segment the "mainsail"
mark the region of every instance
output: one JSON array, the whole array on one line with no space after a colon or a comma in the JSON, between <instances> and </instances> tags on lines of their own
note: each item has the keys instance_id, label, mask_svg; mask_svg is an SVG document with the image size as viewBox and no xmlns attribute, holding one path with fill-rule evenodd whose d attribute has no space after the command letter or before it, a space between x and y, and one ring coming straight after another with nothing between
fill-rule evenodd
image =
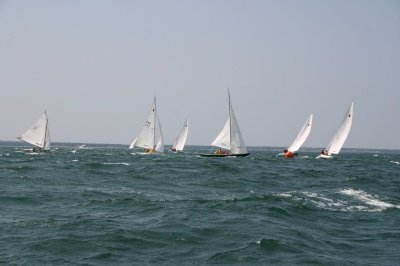
<instances>
[{"instance_id":1,"label":"mainsail","mask_svg":"<svg viewBox=\"0 0 400 266\"><path fill-rule=\"evenodd\" d=\"M185 122L185 123L180 132L180 134L179 134L171 148L171 150L176 151L182 151L185 145L187 139L188 133L189 120L187 118Z\"/></svg>"},{"instance_id":2,"label":"mainsail","mask_svg":"<svg viewBox=\"0 0 400 266\"><path fill-rule=\"evenodd\" d=\"M17 138L19 139L40 148L41 149L46 150L50 150L50 135L48 123L48 119L46 111L44 113L35 124L31 126L28 130L19 137Z\"/></svg>"},{"instance_id":3,"label":"mainsail","mask_svg":"<svg viewBox=\"0 0 400 266\"><path fill-rule=\"evenodd\" d=\"M312 124L313 114L311 114L304 125L299 132L297 136L291 145L289 146L288 151L293 153L299 150L308 137L309 133L310 133Z\"/></svg>"},{"instance_id":4,"label":"mainsail","mask_svg":"<svg viewBox=\"0 0 400 266\"><path fill-rule=\"evenodd\" d=\"M328 155L334 154L338 154L339 153L347 138L350 131L352 125L353 113L353 102L352 102L349 107L347 112L340 127L326 149Z\"/></svg>"},{"instance_id":5,"label":"mainsail","mask_svg":"<svg viewBox=\"0 0 400 266\"><path fill-rule=\"evenodd\" d=\"M156 105L156 97L154 97L153 103L147 116L145 123L137 137L133 140L129 146L129 150L135 147L139 147L145 149L152 150L156 150L163 153L164 148L161 129L161 126L158 119ZM156 134L157 128L159 131L159 138L156 147ZM157 126L157 122L158 124L158 129Z\"/></svg>"},{"instance_id":6,"label":"mainsail","mask_svg":"<svg viewBox=\"0 0 400 266\"><path fill-rule=\"evenodd\" d=\"M235 115L233 109L230 97L229 89L228 91L229 105L229 116L223 128L215 139L210 145L218 147L225 149L230 150L230 154L248 154L247 149L245 144Z\"/></svg>"}]
</instances>

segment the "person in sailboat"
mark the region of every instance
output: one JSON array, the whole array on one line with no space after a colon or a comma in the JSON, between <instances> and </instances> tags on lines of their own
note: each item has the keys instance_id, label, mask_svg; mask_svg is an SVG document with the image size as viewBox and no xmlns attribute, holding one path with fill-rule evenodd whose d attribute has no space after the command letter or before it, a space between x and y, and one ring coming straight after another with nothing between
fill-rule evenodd
<instances>
[{"instance_id":1,"label":"person in sailboat","mask_svg":"<svg viewBox=\"0 0 400 266\"><path fill-rule=\"evenodd\" d=\"M324 150L321 150L320 154L323 155L329 156L328 155L328 151L323 149Z\"/></svg>"},{"instance_id":2,"label":"person in sailboat","mask_svg":"<svg viewBox=\"0 0 400 266\"><path fill-rule=\"evenodd\" d=\"M222 151L219 147L215 152L216 155L218 155L222 154Z\"/></svg>"},{"instance_id":3,"label":"person in sailboat","mask_svg":"<svg viewBox=\"0 0 400 266\"><path fill-rule=\"evenodd\" d=\"M34 147L32 151L35 152L40 152L43 150L39 147Z\"/></svg>"},{"instance_id":4,"label":"person in sailboat","mask_svg":"<svg viewBox=\"0 0 400 266\"><path fill-rule=\"evenodd\" d=\"M287 148L286 150L285 148L284 153L285 158L294 158L294 154L290 151L289 152Z\"/></svg>"}]
</instances>

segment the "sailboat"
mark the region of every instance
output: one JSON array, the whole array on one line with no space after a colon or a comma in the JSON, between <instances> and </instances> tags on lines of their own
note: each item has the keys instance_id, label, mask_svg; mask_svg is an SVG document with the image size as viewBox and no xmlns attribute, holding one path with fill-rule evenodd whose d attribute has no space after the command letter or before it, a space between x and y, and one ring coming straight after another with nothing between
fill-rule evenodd
<instances>
[{"instance_id":1,"label":"sailboat","mask_svg":"<svg viewBox=\"0 0 400 266\"><path fill-rule=\"evenodd\" d=\"M325 150L322 150L318 158L333 158L331 154L339 154L339 153L347 138L350 131L352 125L353 115L353 102L352 102L349 107L343 120L341 125L331 141Z\"/></svg>"},{"instance_id":2,"label":"sailboat","mask_svg":"<svg viewBox=\"0 0 400 266\"><path fill-rule=\"evenodd\" d=\"M301 129L291 145L286 149L284 151L283 155L287 158L293 158L296 154L297 156L297 152L306 140L311 130L313 115L314 114L311 114Z\"/></svg>"},{"instance_id":3,"label":"sailboat","mask_svg":"<svg viewBox=\"0 0 400 266\"><path fill-rule=\"evenodd\" d=\"M29 129L20 136L19 135L18 139L33 145L35 146L33 149L34 152L49 151L50 149L50 134L48 122L48 119L46 111L43 114L36 123L32 125Z\"/></svg>"},{"instance_id":4,"label":"sailboat","mask_svg":"<svg viewBox=\"0 0 400 266\"><path fill-rule=\"evenodd\" d=\"M223 128L215 139L211 144L214 147L218 147L216 152L208 154L200 154L201 156L212 157L225 157L229 156L236 157L244 157L249 155L237 122L233 109L230 97L229 89L228 88L229 111L229 115L227 120Z\"/></svg>"},{"instance_id":5,"label":"sailboat","mask_svg":"<svg viewBox=\"0 0 400 266\"><path fill-rule=\"evenodd\" d=\"M162 130L158 117L156 105L156 97L154 97L153 103L151 107L144 125L141 130L138 136L133 140L129 146L129 149L132 149L136 147L143 148L145 154L151 154L155 152L161 153L164 152L164 146ZM158 141L156 142L157 137Z\"/></svg>"},{"instance_id":6,"label":"sailboat","mask_svg":"<svg viewBox=\"0 0 400 266\"><path fill-rule=\"evenodd\" d=\"M180 134L179 134L171 148L171 151L175 152L178 151L183 151L183 149L185 145L187 139L188 133L189 120L187 118L185 122L185 123L180 132Z\"/></svg>"}]
</instances>

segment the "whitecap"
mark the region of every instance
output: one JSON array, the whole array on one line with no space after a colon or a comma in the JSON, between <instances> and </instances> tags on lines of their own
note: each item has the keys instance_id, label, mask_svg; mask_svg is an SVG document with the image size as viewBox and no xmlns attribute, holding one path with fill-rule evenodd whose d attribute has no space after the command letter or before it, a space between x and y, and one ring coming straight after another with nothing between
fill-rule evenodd
<instances>
[{"instance_id":1,"label":"whitecap","mask_svg":"<svg viewBox=\"0 0 400 266\"><path fill-rule=\"evenodd\" d=\"M400 162L396 161L390 161L391 163L399 165L400 163Z\"/></svg>"},{"instance_id":2,"label":"whitecap","mask_svg":"<svg viewBox=\"0 0 400 266\"><path fill-rule=\"evenodd\" d=\"M109 163L103 162L104 165L122 165L129 166L129 163L121 162L113 163Z\"/></svg>"},{"instance_id":3,"label":"whitecap","mask_svg":"<svg viewBox=\"0 0 400 266\"><path fill-rule=\"evenodd\" d=\"M289 198L293 196L289 193L278 193L277 196L285 198Z\"/></svg>"},{"instance_id":4,"label":"whitecap","mask_svg":"<svg viewBox=\"0 0 400 266\"><path fill-rule=\"evenodd\" d=\"M373 212L373 210L380 211L385 210L389 208L400 208L400 206L385 202L382 200L377 197L379 196L374 196L365 192L365 191L348 188L348 189L339 190L341 194L349 196L355 199L360 201L365 204L371 206L376 207L376 209L372 209Z\"/></svg>"},{"instance_id":5,"label":"whitecap","mask_svg":"<svg viewBox=\"0 0 400 266\"><path fill-rule=\"evenodd\" d=\"M307 192L308 191L299 192L293 191L275 194L280 197L290 199L296 202L303 204L311 204L319 208L327 210L336 211L381 211L385 210L389 208L400 208L400 205L391 204L384 201L377 196L371 195L361 190L355 190L350 188L341 190L337 193L344 195L349 196L353 199L351 200L339 199L335 198L331 198L323 193Z\"/></svg>"}]
</instances>

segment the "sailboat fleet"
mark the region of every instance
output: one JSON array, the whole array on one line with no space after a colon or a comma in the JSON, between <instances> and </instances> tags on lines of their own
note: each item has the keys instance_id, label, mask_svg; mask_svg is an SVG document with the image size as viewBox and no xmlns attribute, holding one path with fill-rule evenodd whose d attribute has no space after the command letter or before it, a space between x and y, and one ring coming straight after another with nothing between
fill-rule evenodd
<instances>
[{"instance_id":1,"label":"sailboat fleet","mask_svg":"<svg viewBox=\"0 0 400 266\"><path fill-rule=\"evenodd\" d=\"M228 88L228 118L220 132L211 144L212 148L210 153L202 153L198 156L209 157L244 157L249 155L233 109L230 93ZM159 154L164 152L164 143L162 130L157 111L156 97L154 97L152 104L144 124L139 133L132 141L129 146L129 150L141 150L136 152L138 154ZM36 123L23 133L18 139L33 145L33 152L37 152L50 151L50 133L47 112L45 111ZM336 133L327 147L321 151L317 158L330 159L334 154L338 154L343 146L349 134L352 125L353 115L353 101L349 107L341 124ZM291 145L280 154L287 158L293 158L307 139L311 130L313 119L313 113L308 118ZM171 152L183 152L189 132L189 120L187 119L170 149Z\"/></svg>"}]
</instances>

